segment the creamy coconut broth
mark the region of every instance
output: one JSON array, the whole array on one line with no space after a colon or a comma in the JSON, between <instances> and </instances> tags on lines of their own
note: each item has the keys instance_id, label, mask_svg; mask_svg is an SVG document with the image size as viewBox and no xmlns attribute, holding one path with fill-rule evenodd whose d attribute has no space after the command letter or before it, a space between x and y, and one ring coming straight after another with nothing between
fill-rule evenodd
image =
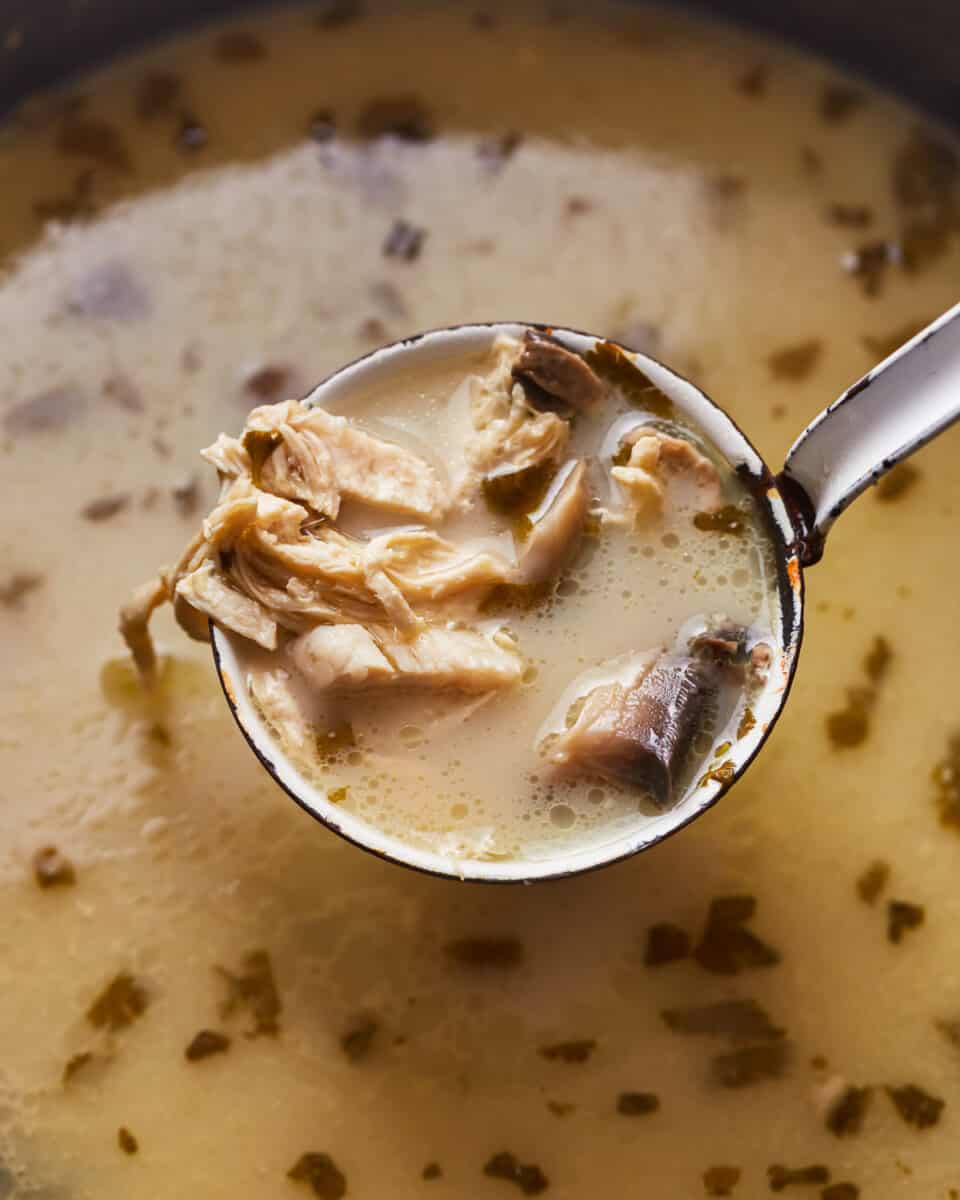
<instances>
[{"instance_id":1,"label":"creamy coconut broth","mask_svg":"<svg viewBox=\"0 0 960 1200\"><path fill-rule=\"evenodd\" d=\"M158 690L145 698L114 625L117 605L162 562L172 563L217 497L215 478L195 457L221 430L240 431L251 408L300 395L350 357L421 328L514 316L596 331L661 356L713 394L774 464L806 421L871 363L957 298L956 161L953 142L887 98L781 48L643 9L596 14L435 8L357 17L340 5L196 35L24 108L1 136L0 365L2 730L0 1028L0 1194L54 1198L515 1196L761 1197L779 1189L829 1200L956 1197L960 1061L958 724L951 700L960 663L952 628L957 491L954 434L943 437L845 515L809 582L806 645L790 707L750 774L707 816L650 854L587 877L529 889L463 887L384 864L323 831L274 786L250 756L223 703L206 647L185 640L166 611L157 614ZM16 30L1 30L0 55L16 54Z\"/></svg>"}]
</instances>

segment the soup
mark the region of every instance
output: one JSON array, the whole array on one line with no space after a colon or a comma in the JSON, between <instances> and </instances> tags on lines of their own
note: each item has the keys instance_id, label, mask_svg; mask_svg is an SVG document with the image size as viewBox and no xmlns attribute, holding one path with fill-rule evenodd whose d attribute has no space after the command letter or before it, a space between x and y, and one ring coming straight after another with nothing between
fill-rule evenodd
<instances>
[{"instance_id":1,"label":"soup","mask_svg":"<svg viewBox=\"0 0 960 1200\"><path fill-rule=\"evenodd\" d=\"M288 800L253 761L222 700L207 647L185 641L166 612L157 614L158 686L144 694L114 625L117 606L163 562L174 563L217 493L195 450L242 426L251 409L301 395L348 358L421 328L515 316L593 331L660 356L717 398L774 464L808 419L883 353L956 299L955 144L886 97L780 47L648 9L604 9L587 18L515 9L375 9L352 21L340 4L192 35L23 108L2 133L0 437L4 478L0 627L8 684L3 693L0 1195L67 1197L388 1196L768 1195L949 1198L957 1183L960 987L955 977L958 748L949 702L960 658L949 636L956 504L951 433L845 514L809 582L807 643L790 707L750 774L707 816L651 853L587 877L525 889L463 887L385 865L326 832ZM565 686L589 667L563 655Z\"/></svg>"},{"instance_id":2,"label":"soup","mask_svg":"<svg viewBox=\"0 0 960 1200\"><path fill-rule=\"evenodd\" d=\"M750 489L665 392L612 342L580 355L549 334L528 332L523 340L501 333L473 362L383 371L381 380L330 409L320 395L254 408L239 438L223 434L203 453L221 479L219 499L173 570L137 590L121 616L121 627L149 689L156 682L157 661L146 624L157 604L170 599L185 633L207 641L209 620L238 639L245 687L275 743L339 807L359 813L402 841L422 844L450 860L536 858L615 834L675 804L692 784L721 777L725 752L758 725L752 707L765 686L782 687L783 668L775 670L769 574L774 552L758 522Z\"/></svg>"}]
</instances>

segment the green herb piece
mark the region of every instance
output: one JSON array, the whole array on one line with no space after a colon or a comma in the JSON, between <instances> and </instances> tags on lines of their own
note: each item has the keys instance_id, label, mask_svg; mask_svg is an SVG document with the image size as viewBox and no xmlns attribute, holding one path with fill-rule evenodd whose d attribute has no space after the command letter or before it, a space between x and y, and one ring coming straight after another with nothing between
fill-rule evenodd
<instances>
[{"instance_id":1,"label":"green herb piece","mask_svg":"<svg viewBox=\"0 0 960 1200\"><path fill-rule=\"evenodd\" d=\"M131 1131L125 1126L121 1126L117 1132L117 1141L119 1149L124 1153L128 1155L135 1155L139 1149L139 1144L137 1139Z\"/></svg>"},{"instance_id":2,"label":"green herb piece","mask_svg":"<svg viewBox=\"0 0 960 1200\"><path fill-rule=\"evenodd\" d=\"M889 864L880 860L876 860L869 865L859 877L856 882L856 889L859 896L865 903L873 905L886 886L889 879L891 869Z\"/></svg>"},{"instance_id":3,"label":"green herb piece","mask_svg":"<svg viewBox=\"0 0 960 1200\"><path fill-rule=\"evenodd\" d=\"M932 1095L916 1085L905 1085L900 1087L886 1087L886 1092L903 1121L920 1129L932 1127L938 1123L946 1102Z\"/></svg>"},{"instance_id":4,"label":"green herb piece","mask_svg":"<svg viewBox=\"0 0 960 1200\"><path fill-rule=\"evenodd\" d=\"M726 1197L731 1195L739 1182L742 1174L740 1168L723 1165L711 1166L703 1172L704 1189L707 1195L713 1197Z\"/></svg>"},{"instance_id":5,"label":"green herb piece","mask_svg":"<svg viewBox=\"0 0 960 1200\"><path fill-rule=\"evenodd\" d=\"M46 889L54 887L74 886L76 882L76 873L73 864L55 847L51 845L40 848L33 856L34 877L39 887Z\"/></svg>"},{"instance_id":6,"label":"green herb piece","mask_svg":"<svg viewBox=\"0 0 960 1200\"><path fill-rule=\"evenodd\" d=\"M725 1036L735 1040L751 1041L766 1040L775 1041L784 1038L784 1030L774 1025L765 1011L753 999L724 1001L706 1005L663 1010L661 1015L668 1028L673 1032L691 1035Z\"/></svg>"},{"instance_id":7,"label":"green herb piece","mask_svg":"<svg viewBox=\"0 0 960 1200\"><path fill-rule=\"evenodd\" d=\"M523 944L516 938L489 938L474 937L460 939L446 945L446 953L451 960L460 966L499 969L515 969L525 962L525 950Z\"/></svg>"},{"instance_id":8,"label":"green herb piece","mask_svg":"<svg viewBox=\"0 0 960 1200\"><path fill-rule=\"evenodd\" d=\"M483 1174L491 1178L503 1180L515 1184L524 1195L537 1195L548 1189L549 1181L539 1166L532 1164L523 1164L510 1152L505 1151L493 1155L483 1167Z\"/></svg>"},{"instance_id":9,"label":"green herb piece","mask_svg":"<svg viewBox=\"0 0 960 1200\"><path fill-rule=\"evenodd\" d=\"M822 355L823 345L820 339L811 339L772 353L767 357L767 365L772 375L776 378L785 380L800 381L810 376L818 363Z\"/></svg>"},{"instance_id":10,"label":"green herb piece","mask_svg":"<svg viewBox=\"0 0 960 1200\"><path fill-rule=\"evenodd\" d=\"M340 1200L347 1192L347 1179L328 1154L320 1152L308 1152L303 1154L287 1173L289 1179L306 1184L320 1200Z\"/></svg>"},{"instance_id":11,"label":"green herb piece","mask_svg":"<svg viewBox=\"0 0 960 1200\"><path fill-rule=\"evenodd\" d=\"M145 988L130 974L125 972L116 976L93 1002L87 1012L87 1019L96 1028L105 1028L111 1031L117 1031L134 1023L145 1011L149 1002L149 997Z\"/></svg>"},{"instance_id":12,"label":"green herb piece","mask_svg":"<svg viewBox=\"0 0 960 1200\"><path fill-rule=\"evenodd\" d=\"M558 468L555 460L547 460L521 469L507 468L499 469L485 476L481 484L483 495L488 508L495 514L515 519L535 511L544 499L551 484L557 475Z\"/></svg>"},{"instance_id":13,"label":"green herb piece","mask_svg":"<svg viewBox=\"0 0 960 1200\"><path fill-rule=\"evenodd\" d=\"M245 1036L252 1038L263 1035L276 1035L279 1029L278 1020L282 1006L276 986L269 954L262 949L246 954L241 972L235 974L221 967L215 969L227 986L228 995L220 1007L221 1015L226 1019L238 1011L248 1012L254 1023Z\"/></svg>"},{"instance_id":14,"label":"green herb piece","mask_svg":"<svg viewBox=\"0 0 960 1200\"><path fill-rule=\"evenodd\" d=\"M538 1053L544 1058L550 1061L557 1061L569 1064L580 1064L586 1062L590 1057L595 1049L597 1044L595 1040L586 1039L556 1043L540 1047Z\"/></svg>"},{"instance_id":15,"label":"green herb piece","mask_svg":"<svg viewBox=\"0 0 960 1200\"><path fill-rule=\"evenodd\" d=\"M251 459L251 477L254 485L260 488L262 470L267 460L273 452L283 441L282 435L274 431L249 430L243 435L242 444Z\"/></svg>"},{"instance_id":16,"label":"green herb piece","mask_svg":"<svg viewBox=\"0 0 960 1200\"><path fill-rule=\"evenodd\" d=\"M675 412L674 405L670 397L649 378L620 347L611 342L600 342L583 356L588 365L603 379L618 390L624 399L632 406L662 419L671 419Z\"/></svg>"},{"instance_id":17,"label":"green herb piece","mask_svg":"<svg viewBox=\"0 0 960 1200\"><path fill-rule=\"evenodd\" d=\"M711 1063L711 1078L723 1088L738 1089L766 1080L781 1078L785 1072L789 1056L789 1050L786 1042L781 1041L762 1045L745 1047L714 1057Z\"/></svg>"},{"instance_id":18,"label":"green herb piece","mask_svg":"<svg viewBox=\"0 0 960 1200\"><path fill-rule=\"evenodd\" d=\"M827 1184L830 1180L830 1170L824 1165L815 1165L797 1168L791 1168L778 1164L767 1167L768 1182L771 1191L778 1192L793 1184Z\"/></svg>"},{"instance_id":19,"label":"green herb piece","mask_svg":"<svg viewBox=\"0 0 960 1200\"><path fill-rule=\"evenodd\" d=\"M647 939L643 961L645 966L661 966L688 957L692 948L692 942L688 933L678 926L668 923L658 923L650 927L647 932Z\"/></svg>"},{"instance_id":20,"label":"green herb piece","mask_svg":"<svg viewBox=\"0 0 960 1200\"><path fill-rule=\"evenodd\" d=\"M872 1096L872 1088L851 1086L843 1092L831 1106L827 1114L825 1122L827 1129L837 1137L845 1137L859 1133Z\"/></svg>"},{"instance_id":21,"label":"green herb piece","mask_svg":"<svg viewBox=\"0 0 960 1200\"><path fill-rule=\"evenodd\" d=\"M204 1029L195 1034L185 1050L185 1056L188 1061L199 1061L217 1054L224 1053L228 1050L231 1040L228 1035L218 1031Z\"/></svg>"},{"instance_id":22,"label":"green herb piece","mask_svg":"<svg viewBox=\"0 0 960 1200\"><path fill-rule=\"evenodd\" d=\"M660 1109L660 1101L658 1096L652 1093L638 1092L623 1092L618 1096L616 1110L620 1115L629 1116L640 1116L652 1114Z\"/></svg>"},{"instance_id":23,"label":"green herb piece","mask_svg":"<svg viewBox=\"0 0 960 1200\"><path fill-rule=\"evenodd\" d=\"M924 923L925 915L925 910L922 906L904 901L890 900L887 907L888 919L887 935L890 942L896 944L901 943L904 933L918 928Z\"/></svg>"},{"instance_id":24,"label":"green herb piece","mask_svg":"<svg viewBox=\"0 0 960 1200\"><path fill-rule=\"evenodd\" d=\"M348 1059L352 1062L360 1062L368 1056L379 1028L378 1022L370 1016L363 1016L340 1039L341 1048Z\"/></svg>"}]
</instances>

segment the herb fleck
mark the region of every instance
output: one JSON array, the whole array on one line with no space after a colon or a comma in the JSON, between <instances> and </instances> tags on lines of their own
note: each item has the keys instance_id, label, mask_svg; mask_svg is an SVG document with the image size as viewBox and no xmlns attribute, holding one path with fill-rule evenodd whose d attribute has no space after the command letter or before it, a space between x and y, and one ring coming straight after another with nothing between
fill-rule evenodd
<instances>
[{"instance_id":1,"label":"herb fleck","mask_svg":"<svg viewBox=\"0 0 960 1200\"><path fill-rule=\"evenodd\" d=\"M688 933L678 926L668 923L657 923L648 929L643 961L645 966L659 966L689 957L692 947L692 942Z\"/></svg>"},{"instance_id":2,"label":"herb fleck","mask_svg":"<svg viewBox=\"0 0 960 1200\"><path fill-rule=\"evenodd\" d=\"M929 325L933 317L927 319L909 321L885 334L879 335L863 335L860 340L866 350L878 361L883 360ZM895 473L908 464L903 463L884 476L878 487L878 492L891 478Z\"/></svg>"},{"instance_id":3,"label":"herb fleck","mask_svg":"<svg viewBox=\"0 0 960 1200\"><path fill-rule=\"evenodd\" d=\"M923 906L904 901L890 900L887 907L888 919L888 941L898 945L906 932L918 928L924 923L925 913Z\"/></svg>"},{"instance_id":4,"label":"herb fleck","mask_svg":"<svg viewBox=\"0 0 960 1200\"><path fill-rule=\"evenodd\" d=\"M443 1171L439 1163L435 1162L430 1162L423 1167L421 1174L421 1178L426 1181L435 1180L442 1177Z\"/></svg>"},{"instance_id":5,"label":"herb fleck","mask_svg":"<svg viewBox=\"0 0 960 1200\"><path fill-rule=\"evenodd\" d=\"M320 1200L340 1200L347 1192L347 1179L328 1154L320 1152L307 1152L288 1170L287 1175L293 1181L306 1183Z\"/></svg>"},{"instance_id":6,"label":"herb fleck","mask_svg":"<svg viewBox=\"0 0 960 1200\"><path fill-rule=\"evenodd\" d=\"M769 354L767 361L769 369L774 378L799 381L809 377L821 358L823 345L819 339L810 339Z\"/></svg>"},{"instance_id":7,"label":"herb fleck","mask_svg":"<svg viewBox=\"0 0 960 1200\"><path fill-rule=\"evenodd\" d=\"M873 212L871 208L865 205L854 205L839 203L830 204L825 212L826 218L830 223L847 228L865 229L873 222Z\"/></svg>"},{"instance_id":8,"label":"herb fleck","mask_svg":"<svg viewBox=\"0 0 960 1200\"><path fill-rule=\"evenodd\" d=\"M898 500L914 487L920 478L920 472L910 462L901 462L880 479L875 489L875 498L882 502L890 502Z\"/></svg>"},{"instance_id":9,"label":"herb fleck","mask_svg":"<svg viewBox=\"0 0 960 1200\"><path fill-rule=\"evenodd\" d=\"M290 366L283 364L268 363L250 372L243 381L244 393L262 403L272 403L288 398L298 390L299 379L296 371Z\"/></svg>"},{"instance_id":10,"label":"herb fleck","mask_svg":"<svg viewBox=\"0 0 960 1200\"><path fill-rule=\"evenodd\" d=\"M363 109L357 118L356 131L359 137L366 139L390 137L403 141L416 143L430 141L434 136L433 121L421 101L411 94L392 98L374 100Z\"/></svg>"},{"instance_id":11,"label":"herb fleck","mask_svg":"<svg viewBox=\"0 0 960 1200\"><path fill-rule=\"evenodd\" d=\"M756 907L756 898L748 895L719 897L711 903L704 932L694 952L694 958L702 968L718 974L733 975L744 969L777 965L782 960L779 952L761 940L743 926L753 917Z\"/></svg>"},{"instance_id":12,"label":"herb fleck","mask_svg":"<svg viewBox=\"0 0 960 1200\"><path fill-rule=\"evenodd\" d=\"M774 1025L765 1011L753 999L723 1001L707 1005L663 1010L661 1015L666 1025L671 1031L682 1034L724 1036L743 1041L778 1040L784 1037L784 1030Z\"/></svg>"},{"instance_id":13,"label":"herb fleck","mask_svg":"<svg viewBox=\"0 0 960 1200\"><path fill-rule=\"evenodd\" d=\"M863 106L866 101L865 95L859 90L844 84L827 84L823 89L820 95L818 108L821 118L828 123L839 123L844 121Z\"/></svg>"},{"instance_id":14,"label":"herb fleck","mask_svg":"<svg viewBox=\"0 0 960 1200\"><path fill-rule=\"evenodd\" d=\"M50 845L41 848L33 855L34 878L39 886L44 889L62 886L73 886L76 882L76 873L73 864L54 846Z\"/></svg>"},{"instance_id":15,"label":"herb fleck","mask_svg":"<svg viewBox=\"0 0 960 1200\"><path fill-rule=\"evenodd\" d=\"M885 888L889 879L891 869L887 862L880 860L874 860L856 880L856 889L860 898L867 904L873 905Z\"/></svg>"},{"instance_id":16,"label":"herb fleck","mask_svg":"<svg viewBox=\"0 0 960 1200\"><path fill-rule=\"evenodd\" d=\"M623 1092L618 1096L616 1110L620 1115L629 1116L638 1116L647 1115L660 1110L660 1101L658 1096L652 1093L638 1092Z\"/></svg>"},{"instance_id":17,"label":"herb fleck","mask_svg":"<svg viewBox=\"0 0 960 1200\"><path fill-rule=\"evenodd\" d=\"M547 1108L553 1115L559 1118L563 1118L570 1115L576 1111L576 1105L571 1103L556 1101L547 1101Z\"/></svg>"},{"instance_id":18,"label":"herb fleck","mask_svg":"<svg viewBox=\"0 0 960 1200\"><path fill-rule=\"evenodd\" d=\"M63 428L79 419L86 406L86 399L78 389L68 384L35 395L13 405L3 416L3 427L5 432L15 437L26 434L54 432Z\"/></svg>"},{"instance_id":19,"label":"herb fleck","mask_svg":"<svg viewBox=\"0 0 960 1200\"><path fill-rule=\"evenodd\" d=\"M62 1077L62 1083L65 1085L71 1081L75 1076L83 1071L94 1061L94 1055L89 1050L72 1055L63 1068Z\"/></svg>"},{"instance_id":20,"label":"herb fleck","mask_svg":"<svg viewBox=\"0 0 960 1200\"><path fill-rule=\"evenodd\" d=\"M752 98L760 97L766 94L768 82L769 70L765 63L757 63L746 70L736 81L736 87L739 92Z\"/></svg>"},{"instance_id":21,"label":"herb fleck","mask_svg":"<svg viewBox=\"0 0 960 1200\"><path fill-rule=\"evenodd\" d=\"M785 1072L789 1054L787 1042L779 1041L761 1045L745 1047L714 1057L711 1063L711 1074L713 1081L725 1088L738 1089L764 1080L780 1078Z\"/></svg>"},{"instance_id":22,"label":"herb fleck","mask_svg":"<svg viewBox=\"0 0 960 1200\"><path fill-rule=\"evenodd\" d=\"M532 1164L521 1164L512 1152L505 1151L493 1155L483 1167L483 1174L491 1178L500 1179L515 1184L525 1196L539 1195L549 1187L549 1181L539 1166Z\"/></svg>"},{"instance_id":23,"label":"herb fleck","mask_svg":"<svg viewBox=\"0 0 960 1200\"><path fill-rule=\"evenodd\" d=\"M124 1153L128 1155L135 1155L139 1149L139 1144L137 1139L127 1127L122 1126L118 1129L117 1136L117 1141L119 1149Z\"/></svg>"},{"instance_id":24,"label":"herb fleck","mask_svg":"<svg viewBox=\"0 0 960 1200\"><path fill-rule=\"evenodd\" d=\"M81 510L81 514L86 520L96 523L106 521L117 515L128 507L130 502L130 494L120 494L112 496L102 497L87 503Z\"/></svg>"},{"instance_id":25,"label":"herb fleck","mask_svg":"<svg viewBox=\"0 0 960 1200\"><path fill-rule=\"evenodd\" d=\"M218 1031L203 1029L194 1035L184 1052L187 1060L192 1062L199 1061L217 1054L226 1052L229 1048L231 1039L225 1034Z\"/></svg>"},{"instance_id":26,"label":"herb fleck","mask_svg":"<svg viewBox=\"0 0 960 1200\"><path fill-rule=\"evenodd\" d=\"M512 969L521 966L525 959L525 950L523 944L516 938L486 938L474 937L456 940L446 945L446 954L458 965L472 967L502 969Z\"/></svg>"},{"instance_id":27,"label":"herb fleck","mask_svg":"<svg viewBox=\"0 0 960 1200\"><path fill-rule=\"evenodd\" d=\"M359 1062L368 1056L379 1028L378 1022L373 1017L365 1016L357 1021L340 1039L341 1048L348 1059L352 1062Z\"/></svg>"},{"instance_id":28,"label":"herb fleck","mask_svg":"<svg viewBox=\"0 0 960 1200\"><path fill-rule=\"evenodd\" d=\"M933 1096L916 1085L905 1085L901 1087L887 1087L886 1092L903 1121L920 1129L932 1127L938 1123L945 1104L943 1100Z\"/></svg>"},{"instance_id":29,"label":"herb fleck","mask_svg":"<svg viewBox=\"0 0 960 1200\"><path fill-rule=\"evenodd\" d=\"M857 1200L860 1194L860 1190L858 1186L850 1182L839 1182L828 1186L821 1191L821 1200Z\"/></svg>"},{"instance_id":30,"label":"herb fleck","mask_svg":"<svg viewBox=\"0 0 960 1200\"><path fill-rule=\"evenodd\" d=\"M596 1048L597 1042L591 1039L584 1039L550 1044L540 1047L538 1053L544 1058L550 1061L557 1061L569 1064L581 1064L588 1060Z\"/></svg>"},{"instance_id":31,"label":"herb fleck","mask_svg":"<svg viewBox=\"0 0 960 1200\"><path fill-rule=\"evenodd\" d=\"M866 686L848 688L845 708L826 715L826 730L829 739L837 749L853 748L862 744L868 736L870 727L870 715L878 696L879 685L887 675L892 658L892 652L888 642L881 636L876 636L864 660L863 669L868 681Z\"/></svg>"},{"instance_id":32,"label":"herb fleck","mask_svg":"<svg viewBox=\"0 0 960 1200\"><path fill-rule=\"evenodd\" d=\"M841 263L843 270L859 281L863 292L868 297L873 297L879 294L885 281L888 267L900 262L901 256L899 246L887 240L876 239L862 243L842 256Z\"/></svg>"},{"instance_id":33,"label":"herb fleck","mask_svg":"<svg viewBox=\"0 0 960 1200\"><path fill-rule=\"evenodd\" d=\"M92 1003L87 1012L87 1019L96 1028L105 1028L111 1031L116 1031L131 1025L145 1012L149 1002L149 996L144 986L129 973L124 972L117 975Z\"/></svg>"},{"instance_id":34,"label":"herb fleck","mask_svg":"<svg viewBox=\"0 0 960 1200\"><path fill-rule=\"evenodd\" d=\"M741 1177L741 1168L723 1165L709 1167L703 1174L704 1190L708 1196L719 1197L726 1197L732 1194Z\"/></svg>"},{"instance_id":35,"label":"herb fleck","mask_svg":"<svg viewBox=\"0 0 960 1200\"><path fill-rule=\"evenodd\" d=\"M216 968L217 972L227 985L228 996L221 1005L221 1014L226 1019L238 1011L246 1011L253 1019L253 1024L245 1036L252 1038L262 1035L275 1035L279 1029L278 1020L282 1006L276 986L269 954L262 949L247 953L240 973L235 974L221 967Z\"/></svg>"},{"instance_id":36,"label":"herb fleck","mask_svg":"<svg viewBox=\"0 0 960 1200\"><path fill-rule=\"evenodd\" d=\"M817 1165L795 1168L791 1168L778 1164L767 1167L767 1173L770 1190L776 1192L783 1191L786 1187L796 1184L827 1184L830 1180L830 1171L826 1166Z\"/></svg>"},{"instance_id":37,"label":"herb fleck","mask_svg":"<svg viewBox=\"0 0 960 1200\"><path fill-rule=\"evenodd\" d=\"M322 0L315 12L314 19L317 27L326 30L341 28L358 20L363 14L363 6L359 0Z\"/></svg>"},{"instance_id":38,"label":"herb fleck","mask_svg":"<svg viewBox=\"0 0 960 1200\"><path fill-rule=\"evenodd\" d=\"M403 219L397 219L385 237L382 247L383 256L397 258L403 261L413 261L419 257L426 234L426 229L414 225Z\"/></svg>"},{"instance_id":39,"label":"herb fleck","mask_svg":"<svg viewBox=\"0 0 960 1200\"><path fill-rule=\"evenodd\" d=\"M32 572L18 572L9 577L6 581L0 584L0 606L5 608L19 610L22 606L22 602L25 597L42 586L44 579L42 575Z\"/></svg>"},{"instance_id":40,"label":"herb fleck","mask_svg":"<svg viewBox=\"0 0 960 1200\"><path fill-rule=\"evenodd\" d=\"M90 159L104 167L124 173L131 173L133 165L126 139L117 127L103 119L74 115L65 120L57 136L57 148L64 156L75 156Z\"/></svg>"},{"instance_id":41,"label":"herb fleck","mask_svg":"<svg viewBox=\"0 0 960 1200\"><path fill-rule=\"evenodd\" d=\"M851 1136L859 1132L872 1095L872 1088L849 1086L831 1106L825 1120L826 1128L837 1137Z\"/></svg>"},{"instance_id":42,"label":"herb fleck","mask_svg":"<svg viewBox=\"0 0 960 1200\"><path fill-rule=\"evenodd\" d=\"M135 95L135 111L140 120L147 122L161 116L171 114L181 93L181 80L176 74L162 72L153 72L144 76L137 85Z\"/></svg>"},{"instance_id":43,"label":"herb fleck","mask_svg":"<svg viewBox=\"0 0 960 1200\"><path fill-rule=\"evenodd\" d=\"M960 734L954 734L949 738L946 758L936 765L932 774L932 778L937 792L936 799L940 822L943 826L956 829L960 833Z\"/></svg>"}]
</instances>

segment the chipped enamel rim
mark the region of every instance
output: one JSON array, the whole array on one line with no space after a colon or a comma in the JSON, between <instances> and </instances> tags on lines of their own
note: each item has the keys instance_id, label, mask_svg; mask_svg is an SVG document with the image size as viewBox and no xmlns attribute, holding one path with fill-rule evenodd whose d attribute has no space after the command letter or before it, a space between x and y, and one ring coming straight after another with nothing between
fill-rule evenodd
<instances>
[{"instance_id":1,"label":"chipped enamel rim","mask_svg":"<svg viewBox=\"0 0 960 1200\"><path fill-rule=\"evenodd\" d=\"M723 758L734 763L735 775L726 784L714 779L692 788L680 803L657 817L639 816L636 828L570 852L544 859L479 860L450 858L392 837L368 821L333 804L322 787L308 780L284 754L252 703L236 652L239 638L211 625L213 654L224 694L241 732L263 767L301 808L346 840L388 861L434 875L467 881L522 883L567 877L621 861L649 848L683 828L714 805L750 765L771 732L787 698L794 677L803 629L803 580L795 532L787 506L768 468L735 422L692 383L652 358L622 348L729 461L754 495L776 550L779 633L782 655L771 669L775 673L754 704L755 728L737 741ZM548 332L570 350L583 354L605 340L582 332L530 323L492 323L465 325L426 332L376 350L340 369L317 387L305 400L313 406L347 399L353 389L381 382L400 366L407 370L418 357L426 362L482 353L502 333L520 337L528 330Z\"/></svg>"}]
</instances>

